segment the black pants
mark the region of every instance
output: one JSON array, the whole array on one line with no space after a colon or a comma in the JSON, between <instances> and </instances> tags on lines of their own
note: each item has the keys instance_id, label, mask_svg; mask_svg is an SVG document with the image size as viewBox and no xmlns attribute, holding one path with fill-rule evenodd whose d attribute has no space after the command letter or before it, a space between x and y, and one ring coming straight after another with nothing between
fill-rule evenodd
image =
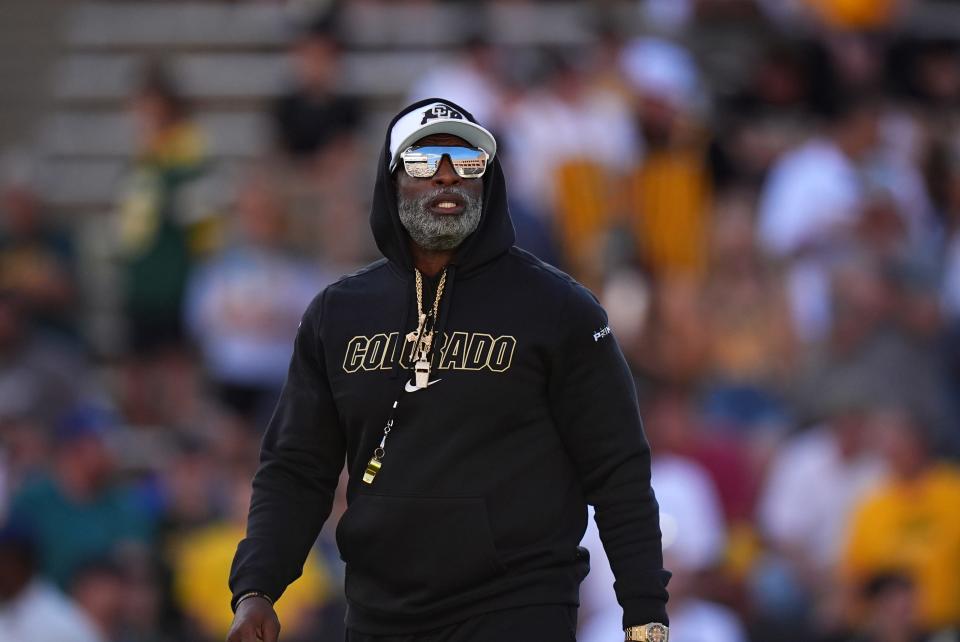
<instances>
[{"instance_id":1,"label":"black pants","mask_svg":"<svg viewBox=\"0 0 960 642\"><path fill-rule=\"evenodd\" d=\"M487 613L456 624L416 634L392 636L375 636L347 630L346 642L576 642L577 607L565 605L543 605L518 608Z\"/></svg>"}]
</instances>

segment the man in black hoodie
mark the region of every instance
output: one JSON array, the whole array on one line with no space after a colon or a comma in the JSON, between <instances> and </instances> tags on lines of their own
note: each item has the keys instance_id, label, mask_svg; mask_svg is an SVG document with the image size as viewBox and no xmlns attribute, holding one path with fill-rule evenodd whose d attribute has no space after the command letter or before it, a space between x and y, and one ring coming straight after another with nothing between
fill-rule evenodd
<instances>
[{"instance_id":1,"label":"man in black hoodie","mask_svg":"<svg viewBox=\"0 0 960 642\"><path fill-rule=\"evenodd\" d=\"M374 237L385 258L331 285L309 305L298 331L287 381L262 443L261 464L255 476L246 537L239 545L229 580L236 614L228 642L275 641L280 626L271 605L297 576L328 514L342 465L349 467L348 508L337 527L337 542L346 565L347 639L352 642L443 641L467 642L574 641L579 584L589 570L588 553L578 546L585 529L588 503L594 505L601 536L611 563L628 639L666 641L667 572L663 569L657 504L650 483L650 453L640 422L632 378L597 300L573 279L516 247L495 139L458 105L432 98L407 107L392 120L380 159L371 217Z\"/></svg>"}]
</instances>

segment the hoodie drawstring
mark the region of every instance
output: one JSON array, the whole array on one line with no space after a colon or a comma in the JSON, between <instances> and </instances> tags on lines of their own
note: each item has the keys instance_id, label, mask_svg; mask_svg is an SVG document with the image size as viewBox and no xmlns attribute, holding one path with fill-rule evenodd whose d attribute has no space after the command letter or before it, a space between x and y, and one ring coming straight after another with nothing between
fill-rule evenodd
<instances>
[{"instance_id":1,"label":"hoodie drawstring","mask_svg":"<svg viewBox=\"0 0 960 642\"><path fill-rule=\"evenodd\" d=\"M432 331L437 340L430 349L430 370L432 371L438 362L437 356L443 349L443 333L446 325L453 293L456 268L449 265L439 287L434 293L434 297L440 297L445 289L447 296L439 300L439 308L433 308L436 315ZM394 427L398 405L405 392L410 391L406 380L403 387L398 389L398 395L391 407L379 444L374 450L373 455L369 460L362 479L365 484L372 484L382 467L386 451L387 441ZM394 360L391 378L395 380L399 372L403 353L407 349L406 332L413 307L409 299L398 334L401 342L398 346L400 351Z\"/></svg>"}]
</instances>

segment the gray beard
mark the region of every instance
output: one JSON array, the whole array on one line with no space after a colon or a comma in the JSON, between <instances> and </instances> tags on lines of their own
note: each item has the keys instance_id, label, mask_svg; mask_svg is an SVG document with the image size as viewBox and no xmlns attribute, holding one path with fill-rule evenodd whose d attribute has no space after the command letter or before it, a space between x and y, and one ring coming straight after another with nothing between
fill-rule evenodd
<instances>
[{"instance_id":1,"label":"gray beard","mask_svg":"<svg viewBox=\"0 0 960 642\"><path fill-rule=\"evenodd\" d=\"M449 187L439 189L416 200L398 200L398 208L400 220L414 241L421 247L428 250L452 250L461 244L465 238L475 231L480 221L482 209L482 198L473 198L463 188ZM433 215L427 208L429 203L442 194L455 194L464 200L464 211L459 215Z\"/></svg>"}]
</instances>

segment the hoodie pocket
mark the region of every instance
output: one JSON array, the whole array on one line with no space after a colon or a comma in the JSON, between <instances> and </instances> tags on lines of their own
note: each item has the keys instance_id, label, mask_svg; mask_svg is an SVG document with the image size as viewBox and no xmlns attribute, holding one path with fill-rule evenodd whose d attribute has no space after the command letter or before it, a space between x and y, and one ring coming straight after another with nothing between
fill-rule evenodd
<instances>
[{"instance_id":1,"label":"hoodie pocket","mask_svg":"<svg viewBox=\"0 0 960 642\"><path fill-rule=\"evenodd\" d=\"M453 593L470 588L504 571L497 559L484 500L479 498L418 498L360 495L351 504L337 527L337 542L343 559L347 564L346 592L348 597L359 605L383 611L427 608L446 597L453 598Z\"/></svg>"}]
</instances>

